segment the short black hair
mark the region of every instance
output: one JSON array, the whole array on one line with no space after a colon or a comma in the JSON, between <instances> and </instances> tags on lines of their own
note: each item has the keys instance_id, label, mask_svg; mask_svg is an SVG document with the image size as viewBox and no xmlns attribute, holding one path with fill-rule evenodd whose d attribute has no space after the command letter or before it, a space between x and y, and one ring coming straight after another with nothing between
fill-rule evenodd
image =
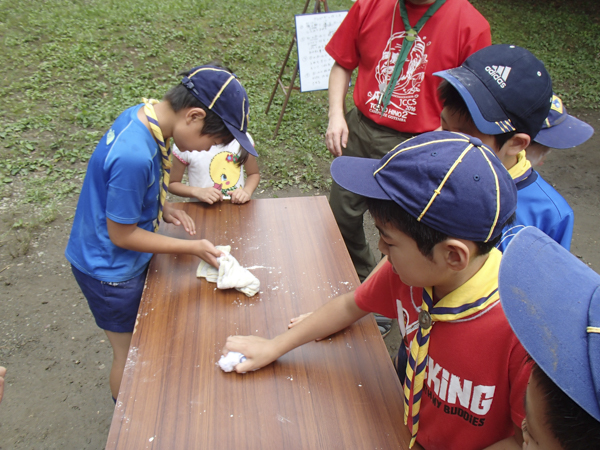
<instances>
[{"instance_id":1,"label":"short black hair","mask_svg":"<svg viewBox=\"0 0 600 450\"><path fill-rule=\"evenodd\" d=\"M190 108L200 108L204 110L206 114L201 134L206 135L214 136L222 140L222 144L228 144L235 139L221 118L200 101L181 83L180 83L168 91L162 100L168 101L174 111L178 112L183 109ZM214 61L208 64L218 67L233 73L230 69L221 65ZM178 77L185 77L189 75L191 71L178 73Z\"/></svg>"},{"instance_id":2,"label":"short black hair","mask_svg":"<svg viewBox=\"0 0 600 450\"><path fill-rule=\"evenodd\" d=\"M436 230L421 222L407 212L398 204L390 200L386 200L367 198L367 203L368 209L373 218L380 222L385 224L389 223L402 232L414 240L420 252L427 258L431 258L434 246L443 241L451 237L446 234ZM472 241L476 244L478 251L478 255L484 255L490 252L501 239L501 234L487 242L480 242Z\"/></svg>"},{"instance_id":3,"label":"short black hair","mask_svg":"<svg viewBox=\"0 0 600 450\"><path fill-rule=\"evenodd\" d=\"M463 98L454 86L446 80L443 80L438 87L438 96L443 105L456 114L459 114L460 117L469 121L475 126L470 112ZM493 135L494 138L499 149L518 132L514 131L503 134Z\"/></svg>"},{"instance_id":4,"label":"short black hair","mask_svg":"<svg viewBox=\"0 0 600 450\"><path fill-rule=\"evenodd\" d=\"M600 422L590 415L558 387L538 365L534 363L532 369L532 379L540 389L544 397L545 403L545 421L555 437L564 449L575 450L596 450L600 448Z\"/></svg>"}]
</instances>

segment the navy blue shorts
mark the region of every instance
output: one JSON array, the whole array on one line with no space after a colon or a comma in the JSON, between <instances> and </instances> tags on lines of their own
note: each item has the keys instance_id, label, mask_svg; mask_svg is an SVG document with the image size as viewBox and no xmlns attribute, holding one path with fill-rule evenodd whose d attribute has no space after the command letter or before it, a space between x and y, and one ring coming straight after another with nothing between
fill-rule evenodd
<instances>
[{"instance_id":1,"label":"navy blue shorts","mask_svg":"<svg viewBox=\"0 0 600 450\"><path fill-rule=\"evenodd\" d=\"M100 281L80 271L71 264L72 271L79 286L88 303L97 325L104 330L123 333L133 331L137 314L146 277L146 271L134 278L123 282L108 282Z\"/></svg>"}]
</instances>

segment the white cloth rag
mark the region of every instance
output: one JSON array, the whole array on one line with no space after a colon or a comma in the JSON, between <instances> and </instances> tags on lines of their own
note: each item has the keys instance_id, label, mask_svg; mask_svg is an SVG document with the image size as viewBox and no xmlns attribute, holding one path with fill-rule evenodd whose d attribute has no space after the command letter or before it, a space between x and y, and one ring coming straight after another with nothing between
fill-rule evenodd
<instances>
[{"instance_id":1,"label":"white cloth rag","mask_svg":"<svg viewBox=\"0 0 600 450\"><path fill-rule=\"evenodd\" d=\"M215 246L225 254L217 259L219 265L219 269L214 268L209 264L202 260L199 265L197 271L197 277L205 277L207 281L217 283L218 289L227 289L234 288L249 297L253 296L260 290L260 281L249 270L241 266L237 260L230 254L231 246Z\"/></svg>"},{"instance_id":2,"label":"white cloth rag","mask_svg":"<svg viewBox=\"0 0 600 450\"><path fill-rule=\"evenodd\" d=\"M218 363L221 369L225 372L232 372L235 368L236 365L246 360L246 357L242 353L236 352L228 352L228 355L222 355Z\"/></svg>"}]
</instances>

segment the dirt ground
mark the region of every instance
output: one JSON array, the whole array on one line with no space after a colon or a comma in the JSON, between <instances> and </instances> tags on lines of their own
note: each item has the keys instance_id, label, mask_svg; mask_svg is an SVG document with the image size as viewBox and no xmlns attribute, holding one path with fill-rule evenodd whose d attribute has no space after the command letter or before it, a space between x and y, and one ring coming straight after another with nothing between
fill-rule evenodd
<instances>
[{"instance_id":1,"label":"dirt ground","mask_svg":"<svg viewBox=\"0 0 600 450\"><path fill-rule=\"evenodd\" d=\"M0 364L8 368L4 398L0 406L0 449L99 449L105 446L114 406L110 394L108 379L111 361L111 351L105 335L95 324L87 305L74 280L63 254L70 229L70 220L76 203L75 199L61 204L61 211L56 220L42 230L27 236L9 229L15 218L4 219L0 224L0 236L4 237L0 251ZM580 111L575 114L594 126L599 132L587 143L576 149L562 151L554 150L539 171L567 200L574 209L576 218L572 252L596 270L600 272L600 231L600 113ZM386 339L390 353L394 353L399 345L397 327ZM276 197L324 194L314 192L276 191ZM377 238L375 229L370 225L367 230L371 244L376 248ZM29 248L24 255L13 257L23 245ZM267 191L257 197L274 195Z\"/></svg>"}]
</instances>

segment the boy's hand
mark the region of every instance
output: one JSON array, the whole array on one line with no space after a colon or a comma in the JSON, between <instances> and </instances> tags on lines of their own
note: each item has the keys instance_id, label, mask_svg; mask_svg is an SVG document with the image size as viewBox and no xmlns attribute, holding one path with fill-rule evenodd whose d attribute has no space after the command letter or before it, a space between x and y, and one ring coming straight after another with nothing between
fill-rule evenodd
<instances>
[{"instance_id":1,"label":"boy's hand","mask_svg":"<svg viewBox=\"0 0 600 450\"><path fill-rule=\"evenodd\" d=\"M203 240L192 241L197 247L193 253L217 269L219 266L217 258L223 255L223 252L219 250L209 241L205 239L201 239Z\"/></svg>"},{"instance_id":2,"label":"boy's hand","mask_svg":"<svg viewBox=\"0 0 600 450\"><path fill-rule=\"evenodd\" d=\"M213 187L203 188L198 188L198 187L193 190L194 197L201 202L207 203L211 205L215 203L223 200L223 195L221 191Z\"/></svg>"},{"instance_id":3,"label":"boy's hand","mask_svg":"<svg viewBox=\"0 0 600 450\"><path fill-rule=\"evenodd\" d=\"M6 368L0 366L0 403L2 400L4 389L4 377L6 373Z\"/></svg>"},{"instance_id":4,"label":"boy's hand","mask_svg":"<svg viewBox=\"0 0 600 450\"><path fill-rule=\"evenodd\" d=\"M239 188L237 189L231 193L231 202L235 204L241 204L245 203L249 201L251 197L243 188Z\"/></svg>"},{"instance_id":5,"label":"boy's hand","mask_svg":"<svg viewBox=\"0 0 600 450\"><path fill-rule=\"evenodd\" d=\"M288 324L288 329L290 329L301 322L306 318L312 314L312 312L308 312L310 313L306 313L294 318L290 319L290 324Z\"/></svg>"},{"instance_id":6,"label":"boy's hand","mask_svg":"<svg viewBox=\"0 0 600 450\"><path fill-rule=\"evenodd\" d=\"M245 362L240 363L235 366L235 372L240 373L257 370L273 362L280 356L277 352L273 341L256 336L228 336L223 352L224 356L230 351L234 351L242 353L246 358Z\"/></svg>"},{"instance_id":7,"label":"boy's hand","mask_svg":"<svg viewBox=\"0 0 600 450\"><path fill-rule=\"evenodd\" d=\"M177 226L181 225L189 235L196 235L196 230L195 223L193 220L185 211L175 208L168 203L163 206L163 217L164 221L168 223L172 223Z\"/></svg>"}]
</instances>

